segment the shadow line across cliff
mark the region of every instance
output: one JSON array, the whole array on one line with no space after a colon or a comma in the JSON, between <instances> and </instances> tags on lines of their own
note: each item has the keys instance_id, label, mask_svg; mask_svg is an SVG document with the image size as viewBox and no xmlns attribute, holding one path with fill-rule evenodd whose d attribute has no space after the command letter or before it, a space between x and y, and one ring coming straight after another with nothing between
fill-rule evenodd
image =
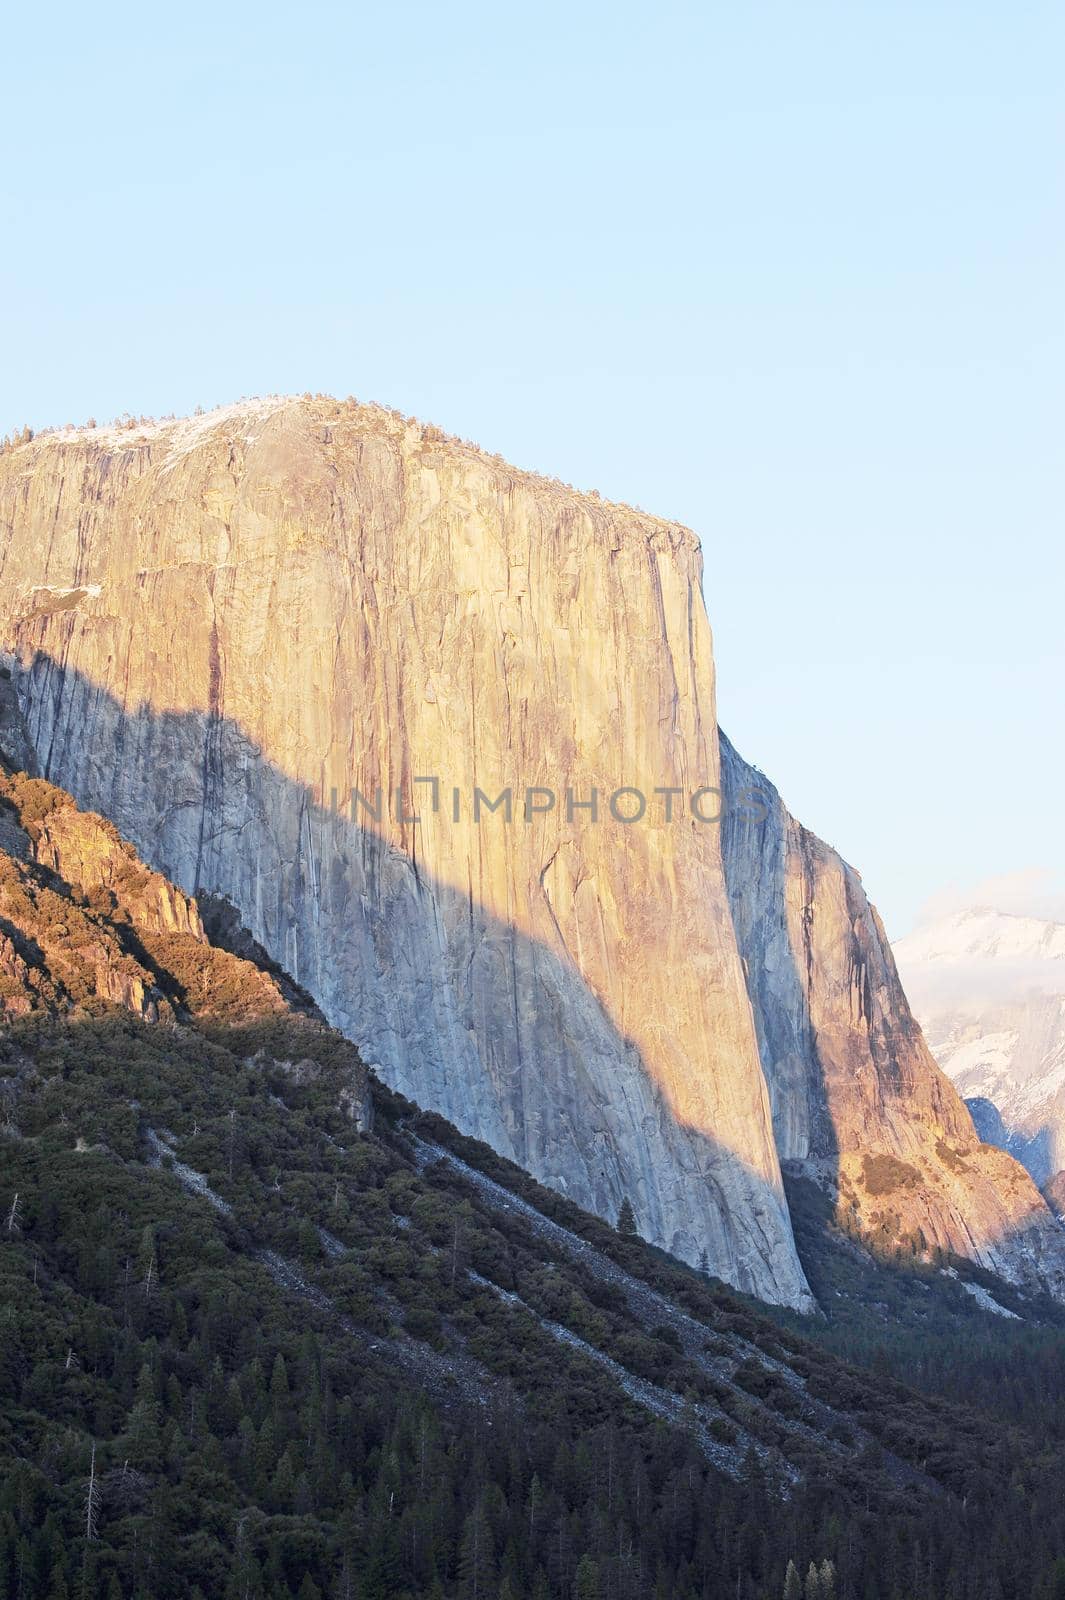
<instances>
[{"instance_id":1,"label":"shadow line across cliff","mask_svg":"<svg viewBox=\"0 0 1065 1600\"><path fill-rule=\"evenodd\" d=\"M584 1208L612 1221L628 1193L644 1237L695 1264L706 1251L711 1271L756 1297L812 1309L783 1193L711 1128L687 1124L653 1076L637 1042L616 1024L570 958L489 911L474 894L442 881L382 833L320 804L311 788L281 771L233 720L210 712L123 708L110 692L39 649L1 690L17 691L23 754L32 746L42 774L112 821L151 864L187 890L224 894L271 957L314 994L329 1020L357 1043L364 1057L392 1087L491 1146ZM828 1173L839 1157L833 1130L823 1124L809 1152ZM1042 1254L1046 1241L1022 1223L993 1241ZM802 1007L788 1025L806 1040L812 1023ZM798 955L788 947L791 979L800 991ZM789 1045L761 1035L762 1052ZM819 1101L825 1086L810 1082L807 1091ZM777 1146L788 1159L787 1139L780 1127ZM0 741L10 734L0 707Z\"/></svg>"},{"instance_id":2,"label":"shadow line across cliff","mask_svg":"<svg viewBox=\"0 0 1065 1600\"><path fill-rule=\"evenodd\" d=\"M310 787L285 774L233 720L212 712L125 708L107 690L40 649L15 670L14 686L41 775L70 792L79 804L104 814L151 864L187 892L221 894L234 904L253 936L319 1003L329 1021L347 1034L390 1086L490 1145L583 1207L612 1221L627 1193L643 1236L695 1264L705 1252L710 1269L749 1294L806 1308L812 1304L795 1248L780 1181L757 1171L713 1129L686 1123L632 1038L619 1029L571 959L486 909L474 891L443 882L375 827L320 802Z\"/></svg>"}]
</instances>

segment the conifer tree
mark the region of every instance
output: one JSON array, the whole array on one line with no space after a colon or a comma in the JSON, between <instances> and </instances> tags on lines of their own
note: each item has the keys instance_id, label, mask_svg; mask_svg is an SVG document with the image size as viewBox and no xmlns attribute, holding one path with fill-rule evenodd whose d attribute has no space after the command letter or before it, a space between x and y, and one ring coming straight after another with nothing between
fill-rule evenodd
<instances>
[{"instance_id":1,"label":"conifer tree","mask_svg":"<svg viewBox=\"0 0 1065 1600\"><path fill-rule=\"evenodd\" d=\"M459 1572L464 1600L491 1600L495 1590L495 1566L492 1534L482 1498L465 1521L460 1553Z\"/></svg>"},{"instance_id":2,"label":"conifer tree","mask_svg":"<svg viewBox=\"0 0 1065 1600\"><path fill-rule=\"evenodd\" d=\"M48 1600L69 1600L70 1593L65 1574L61 1563L57 1563L53 1571L50 1586L48 1592Z\"/></svg>"},{"instance_id":3,"label":"conifer tree","mask_svg":"<svg viewBox=\"0 0 1065 1600\"><path fill-rule=\"evenodd\" d=\"M627 1195L624 1195L622 1201L617 1222L617 1230L619 1234L630 1237L637 1235L637 1226L634 1211Z\"/></svg>"},{"instance_id":4,"label":"conifer tree","mask_svg":"<svg viewBox=\"0 0 1065 1600\"><path fill-rule=\"evenodd\" d=\"M294 1476L291 1456L287 1447L282 1453L271 1483L271 1494L274 1505L279 1512L291 1512L294 1487Z\"/></svg>"},{"instance_id":5,"label":"conifer tree","mask_svg":"<svg viewBox=\"0 0 1065 1600\"><path fill-rule=\"evenodd\" d=\"M282 1409L286 1406L289 1398L289 1384L286 1364L283 1356L279 1351L274 1360L271 1376L270 1387L271 1399L275 1406Z\"/></svg>"},{"instance_id":6,"label":"conifer tree","mask_svg":"<svg viewBox=\"0 0 1065 1600\"><path fill-rule=\"evenodd\" d=\"M574 1589L575 1600L600 1600L600 1582L598 1565L589 1554L585 1553L580 1559L576 1571Z\"/></svg>"},{"instance_id":7,"label":"conifer tree","mask_svg":"<svg viewBox=\"0 0 1065 1600\"><path fill-rule=\"evenodd\" d=\"M138 1376L134 1404L130 1412L128 1426L130 1458L137 1467L145 1471L152 1471L158 1469L160 1456L160 1410L156 1397L154 1377L150 1366L144 1362Z\"/></svg>"}]
</instances>

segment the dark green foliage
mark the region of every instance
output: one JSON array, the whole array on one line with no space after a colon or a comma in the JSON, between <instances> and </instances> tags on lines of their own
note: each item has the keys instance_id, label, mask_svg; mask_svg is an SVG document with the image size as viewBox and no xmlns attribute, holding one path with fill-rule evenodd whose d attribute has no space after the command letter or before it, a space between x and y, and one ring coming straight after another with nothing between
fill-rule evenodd
<instances>
[{"instance_id":1,"label":"dark green foliage","mask_svg":"<svg viewBox=\"0 0 1065 1600\"><path fill-rule=\"evenodd\" d=\"M955 1284L925 1371L907 1371L903 1333L892 1344L869 1304L846 1323L778 1319L552 1193L489 1151L377 1086L377 1132L360 1137L337 1103L351 1070L350 1046L283 1014L227 1027L213 1014L196 1026L149 1027L117 1012L77 1022L30 1016L0 1039L0 1069L11 1128L0 1136L0 1221L19 1192L18 1224L0 1237L0 1595L287 1600L314 1596L628 1600L783 1595L790 1559L806 1588L815 1563L819 1600L1057 1599L1065 1518L1059 1505L1062 1336L1056 1329L993 1328ZM708 1377L669 1321L635 1317L627 1293L533 1230L518 1210L491 1209L473 1184L443 1161L418 1166L408 1127L501 1182L698 1320L700 1353L734 1366L734 1387ZM779 1445L802 1478L788 1495L753 1457L738 1485L713 1470L690 1432L659 1423L579 1348L556 1342L541 1318L682 1401L720 1404L709 1437L727 1447L749 1428L765 1451ZM810 1254L824 1222L812 1213L799 1235L825 1305L842 1281L832 1251ZM977 1359L973 1393L947 1367L950 1330ZM199 1172L230 1210L183 1188L175 1161ZM95 1444L96 1539L85 1540L86 1498ZM276 1277L276 1260L302 1275L306 1292ZM150 1128L174 1150L151 1166ZM1013 1371L1006 1348L1033 1356L1032 1373ZM283 1063L310 1054L314 1069L295 1079ZM805 1383L805 1390L760 1362L759 1351ZM831 1343L875 1372L846 1365L822 1346ZM837 1408L830 1426L815 1411L822 1400ZM898 1290L900 1307L932 1289ZM951 1399L916 1394L915 1382Z\"/></svg>"},{"instance_id":2,"label":"dark green foliage","mask_svg":"<svg viewBox=\"0 0 1065 1600\"><path fill-rule=\"evenodd\" d=\"M828 1199L807 1180L787 1178L788 1199L802 1260L814 1292L829 1314L827 1320L813 1322L776 1311L774 1315L815 1338L819 1345L852 1362L972 1409L1002 1423L1018 1423L1040 1446L1065 1444L1065 1309L1045 1296L1025 1295L964 1259L943 1264L957 1275L950 1277L940 1266L909 1263L906 1270L883 1266L835 1231ZM999 1304L1023 1319L1015 1322L984 1313L961 1285L967 1281L985 1287Z\"/></svg>"},{"instance_id":3,"label":"dark green foliage","mask_svg":"<svg viewBox=\"0 0 1065 1600\"><path fill-rule=\"evenodd\" d=\"M477 1272L650 1380L687 1392L702 1382L671 1325L634 1325L621 1295L534 1236L519 1217L488 1212L465 1180L440 1163L418 1171L401 1128L413 1109L378 1089L378 1134L359 1138L335 1107L344 1060L301 1086L270 1062L284 1058L281 1020L254 1030L151 1028L114 1016L84 1024L26 1023L8 1034L6 1053L18 1132L1 1143L3 1194L21 1193L23 1228L2 1239L0 1581L27 1599L89 1593L134 1596L482 1596L755 1597L783 1594L789 1558L798 1573L834 1561L840 1600L893 1600L892 1571L920 1572L920 1595L946 1595L953 1571L981 1572L1004 1598L1053 1581L1053 1464L972 1414L930 1407L909 1390L849 1369L712 1282L583 1214L432 1118L416 1124L555 1213L706 1322L708 1346L727 1355L737 1334L807 1375L812 1391L844 1404L910 1460L922 1455L956 1496L885 1490L875 1455L851 1452L843 1481L824 1477L824 1450L811 1440L805 1481L786 1502L753 1464L744 1485L718 1477L683 1430L667 1430L626 1399L609 1377L468 1276ZM470 1359L482 1376L478 1391L402 1377L379 1339L405 1339L407 1349L436 1347ZM171 1167L146 1168L145 1127L166 1131L176 1150L233 1208L226 1216L181 1187ZM350 1320L350 1329L277 1284L261 1255L268 1248L295 1262ZM748 1358L735 1379L783 1418L797 1406L790 1387ZM94 1441L100 1490L97 1540L83 1540L86 1490ZM1019 1507L1048 1520L1045 1533L1022 1532ZM711 1432L726 1444L737 1430L722 1416ZM321 1244L320 1228L344 1247L334 1256ZM998 1483L1015 1485L1002 1516Z\"/></svg>"},{"instance_id":4,"label":"dark green foliage","mask_svg":"<svg viewBox=\"0 0 1065 1600\"><path fill-rule=\"evenodd\" d=\"M690 1436L664 1429L579 1351L557 1344L529 1311L509 1306L469 1276L476 1271L600 1347L683 1390L697 1382L669 1328L638 1329L620 1296L534 1237L519 1218L487 1213L465 1182L440 1164L419 1171L398 1124L411 1109L378 1090L378 1135L359 1137L336 1105L351 1064L342 1045L298 1027L299 1049L316 1048L318 1072L297 1083L280 1064L294 1054L282 1018L242 1028L146 1026L118 1012L78 1023L31 1017L8 1028L0 1047L12 1124L0 1138L0 1200L5 1217L17 1189L20 1224L0 1240L0 1592L23 1595L222 1596L500 1594L642 1594L640 1573L655 1573L680 1596L716 1593L720 1571L752 1582L773 1554L754 1555L714 1531L776 1503L769 1484L739 1489L716 1477ZM788 1539L805 1562L835 1551L833 1541L787 1512ZM265 1251L298 1265L328 1308L277 1283ZM196 1170L231 1209L225 1214L180 1184L175 1159ZM98 1538L85 1540L85 1501L94 1444ZM459 1362L454 1380L419 1365L435 1345ZM176 1151L151 1167L150 1128Z\"/></svg>"}]
</instances>

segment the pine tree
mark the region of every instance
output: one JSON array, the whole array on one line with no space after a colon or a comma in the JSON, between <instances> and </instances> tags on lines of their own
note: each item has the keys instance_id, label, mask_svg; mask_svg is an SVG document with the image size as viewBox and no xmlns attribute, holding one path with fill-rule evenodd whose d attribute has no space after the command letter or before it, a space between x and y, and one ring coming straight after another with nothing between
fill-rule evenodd
<instances>
[{"instance_id":1,"label":"pine tree","mask_svg":"<svg viewBox=\"0 0 1065 1600\"><path fill-rule=\"evenodd\" d=\"M227 1600L262 1600L263 1593L261 1568L253 1553L249 1549L244 1534L243 1519L239 1519L241 1524L238 1528L236 1549L228 1587L226 1593Z\"/></svg>"},{"instance_id":2,"label":"pine tree","mask_svg":"<svg viewBox=\"0 0 1065 1600\"><path fill-rule=\"evenodd\" d=\"M270 1385L270 1396L275 1406L283 1408L287 1405L290 1391L286 1364L283 1356L279 1351L273 1364Z\"/></svg>"},{"instance_id":3,"label":"pine tree","mask_svg":"<svg viewBox=\"0 0 1065 1600\"><path fill-rule=\"evenodd\" d=\"M803 1600L803 1585L801 1577L794 1561L789 1559L787 1566L785 1582L783 1594L784 1600Z\"/></svg>"},{"instance_id":4,"label":"pine tree","mask_svg":"<svg viewBox=\"0 0 1065 1600\"><path fill-rule=\"evenodd\" d=\"M459 1571L463 1595L469 1600L490 1600L494 1592L496 1575L492 1534L482 1498L465 1521L460 1554Z\"/></svg>"},{"instance_id":5,"label":"pine tree","mask_svg":"<svg viewBox=\"0 0 1065 1600\"><path fill-rule=\"evenodd\" d=\"M131 1460L146 1472L158 1469L160 1454L160 1410L156 1397L154 1377L150 1366L144 1362L138 1375L134 1405L129 1413L128 1431Z\"/></svg>"},{"instance_id":6,"label":"pine tree","mask_svg":"<svg viewBox=\"0 0 1065 1600\"><path fill-rule=\"evenodd\" d=\"M369 1535L366 1561L358 1594L361 1600L392 1600L400 1587L397 1580L399 1566L391 1523L378 1521L373 1526Z\"/></svg>"},{"instance_id":7,"label":"pine tree","mask_svg":"<svg viewBox=\"0 0 1065 1600\"><path fill-rule=\"evenodd\" d=\"M575 1600L600 1600L600 1582L598 1565L589 1554L585 1553L581 1558L576 1569L574 1592Z\"/></svg>"},{"instance_id":8,"label":"pine tree","mask_svg":"<svg viewBox=\"0 0 1065 1600\"><path fill-rule=\"evenodd\" d=\"M301 1471L296 1478L293 1495L293 1507L296 1515L309 1515L314 1509L314 1498L308 1476L305 1471Z\"/></svg>"},{"instance_id":9,"label":"pine tree","mask_svg":"<svg viewBox=\"0 0 1065 1600\"><path fill-rule=\"evenodd\" d=\"M811 1561L809 1565L805 1581L804 1590L805 1600L821 1600L821 1592L819 1572L815 1563Z\"/></svg>"},{"instance_id":10,"label":"pine tree","mask_svg":"<svg viewBox=\"0 0 1065 1600\"><path fill-rule=\"evenodd\" d=\"M50 1587L48 1591L48 1600L69 1600L70 1591L66 1580L66 1576L61 1563L57 1563L53 1570Z\"/></svg>"},{"instance_id":11,"label":"pine tree","mask_svg":"<svg viewBox=\"0 0 1065 1600\"><path fill-rule=\"evenodd\" d=\"M631 1204L627 1195L623 1197L617 1220L617 1230L619 1234L631 1237L637 1234L636 1218Z\"/></svg>"},{"instance_id":12,"label":"pine tree","mask_svg":"<svg viewBox=\"0 0 1065 1600\"><path fill-rule=\"evenodd\" d=\"M271 1483L271 1495L275 1508L281 1512L291 1512L294 1489L294 1476L291 1456L287 1447L281 1455Z\"/></svg>"}]
</instances>

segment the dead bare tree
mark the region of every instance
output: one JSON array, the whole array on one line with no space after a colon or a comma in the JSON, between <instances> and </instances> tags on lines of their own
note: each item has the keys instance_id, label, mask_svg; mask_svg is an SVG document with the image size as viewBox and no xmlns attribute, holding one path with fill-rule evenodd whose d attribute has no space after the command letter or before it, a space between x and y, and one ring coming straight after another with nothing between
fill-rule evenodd
<instances>
[{"instance_id":1,"label":"dead bare tree","mask_svg":"<svg viewBox=\"0 0 1065 1600\"><path fill-rule=\"evenodd\" d=\"M98 1537L97 1524L99 1505L99 1489L95 1471L96 1446L94 1441L92 1447L90 1471L85 1500L85 1539L87 1544L95 1541Z\"/></svg>"}]
</instances>

